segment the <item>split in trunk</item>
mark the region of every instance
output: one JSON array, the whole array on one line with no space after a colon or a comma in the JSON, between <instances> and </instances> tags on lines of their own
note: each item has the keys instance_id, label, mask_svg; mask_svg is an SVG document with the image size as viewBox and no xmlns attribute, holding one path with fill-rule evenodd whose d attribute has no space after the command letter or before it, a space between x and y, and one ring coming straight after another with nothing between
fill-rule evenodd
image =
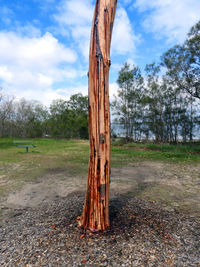
<instances>
[{"instance_id":1,"label":"split in trunk","mask_svg":"<svg viewBox=\"0 0 200 267\"><path fill-rule=\"evenodd\" d=\"M84 228L93 231L102 231L109 227L109 199L110 177L110 118L109 95L109 79L110 57L110 48L113 25L116 10L117 0L97 0L96 2L91 35L89 61L89 124L90 146L89 168L87 189L85 203L82 215L80 219L80 225Z\"/></svg>"}]
</instances>

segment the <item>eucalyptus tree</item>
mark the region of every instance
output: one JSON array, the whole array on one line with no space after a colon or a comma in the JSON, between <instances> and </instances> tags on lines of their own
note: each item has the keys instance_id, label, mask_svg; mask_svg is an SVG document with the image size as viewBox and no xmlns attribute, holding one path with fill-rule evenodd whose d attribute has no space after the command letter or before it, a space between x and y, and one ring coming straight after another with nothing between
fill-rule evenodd
<instances>
[{"instance_id":1,"label":"eucalyptus tree","mask_svg":"<svg viewBox=\"0 0 200 267\"><path fill-rule=\"evenodd\" d=\"M122 125L125 130L125 135L127 140L134 138L136 142L141 134L143 114L142 104L142 100L144 85L144 80L142 76L141 72L139 68L135 66L131 67L128 63L125 63L119 72L117 82L119 87L118 89L117 96L115 96L115 99L112 104L113 109L113 113L117 116L117 120L120 125Z\"/></svg>"},{"instance_id":2,"label":"eucalyptus tree","mask_svg":"<svg viewBox=\"0 0 200 267\"><path fill-rule=\"evenodd\" d=\"M176 130L176 134L175 139L176 139L178 127L180 128L180 133L185 141L188 139L192 141L196 125L198 122L198 117L195 106L200 98L200 21L194 26L193 26L188 34L186 41L181 45L177 45L167 51L161 58L161 65L166 68L166 74L167 80L173 90L174 100L173 107L173 111L174 125Z\"/></svg>"},{"instance_id":3,"label":"eucalyptus tree","mask_svg":"<svg viewBox=\"0 0 200 267\"><path fill-rule=\"evenodd\" d=\"M186 40L183 45L177 45L167 51L161 58L162 65L166 67L168 76L172 78L179 87L183 91L187 92L194 97L200 99L200 20L196 25L192 27L190 31Z\"/></svg>"},{"instance_id":4,"label":"eucalyptus tree","mask_svg":"<svg viewBox=\"0 0 200 267\"><path fill-rule=\"evenodd\" d=\"M145 69L147 77L147 85L146 83L147 88L146 92L147 92L146 96L148 107L148 113L147 117L148 117L149 128L151 132L154 135L156 143L164 140L164 128L165 124L163 118L164 110L164 106L163 89L159 74L160 74L160 66L155 63L151 63L153 64L148 64Z\"/></svg>"},{"instance_id":5,"label":"eucalyptus tree","mask_svg":"<svg viewBox=\"0 0 200 267\"><path fill-rule=\"evenodd\" d=\"M180 132L182 123L182 118L184 118L188 115L186 115L188 107L188 98L186 94L183 94L179 87L174 83L172 83L168 76L163 75L162 79L162 83L164 104L164 116L163 120L165 124L165 141L170 142L177 142L180 135Z\"/></svg>"},{"instance_id":6,"label":"eucalyptus tree","mask_svg":"<svg viewBox=\"0 0 200 267\"><path fill-rule=\"evenodd\" d=\"M110 59L110 49L112 32L117 2L116 0L97 0L94 13L90 45L89 62L89 124L90 146L89 168L88 175L88 181L84 209L79 222L82 227L94 231L104 230L110 225L109 220L109 197L110 175L110 120L109 97L109 70L111 62Z\"/></svg>"},{"instance_id":7,"label":"eucalyptus tree","mask_svg":"<svg viewBox=\"0 0 200 267\"><path fill-rule=\"evenodd\" d=\"M183 75L184 79L184 87L192 96L197 98L200 99L200 20L196 25L192 27L189 33L185 43L184 45L185 55L183 65L185 62L186 68L185 66Z\"/></svg>"}]
</instances>

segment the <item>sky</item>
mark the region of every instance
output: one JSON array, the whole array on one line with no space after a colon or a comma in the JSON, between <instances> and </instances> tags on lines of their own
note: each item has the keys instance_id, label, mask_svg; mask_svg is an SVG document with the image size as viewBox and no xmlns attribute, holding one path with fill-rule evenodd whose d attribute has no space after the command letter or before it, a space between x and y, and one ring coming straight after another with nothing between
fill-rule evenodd
<instances>
[{"instance_id":1,"label":"sky","mask_svg":"<svg viewBox=\"0 0 200 267\"><path fill-rule=\"evenodd\" d=\"M81 92L85 96L88 92L88 79L87 75L88 69L89 47L91 27L94 9L95 1L91 0L0 0L0 87L8 94L14 95L17 99L24 98L28 100L37 100L48 106L53 99L69 99L70 95ZM146 64L158 61L162 54L174 45L183 43L191 27L200 20L200 0L118 0L117 8L113 32L111 48L110 89L110 97L117 93L117 81L118 72L125 62L139 66L143 72Z\"/></svg>"}]
</instances>

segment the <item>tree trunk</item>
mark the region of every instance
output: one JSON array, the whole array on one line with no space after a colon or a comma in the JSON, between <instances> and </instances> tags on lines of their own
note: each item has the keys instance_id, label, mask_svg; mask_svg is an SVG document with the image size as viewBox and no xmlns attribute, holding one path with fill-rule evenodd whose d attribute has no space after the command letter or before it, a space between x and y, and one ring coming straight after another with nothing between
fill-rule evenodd
<instances>
[{"instance_id":1,"label":"tree trunk","mask_svg":"<svg viewBox=\"0 0 200 267\"><path fill-rule=\"evenodd\" d=\"M89 165L87 189L85 203L82 215L80 219L80 225L84 228L93 231L98 231L105 230L109 225L109 198L110 176L110 119L109 96L109 81L110 55L110 48L112 31L116 8L117 0L97 0L96 2L91 35L89 61L89 120L90 150Z\"/></svg>"}]
</instances>

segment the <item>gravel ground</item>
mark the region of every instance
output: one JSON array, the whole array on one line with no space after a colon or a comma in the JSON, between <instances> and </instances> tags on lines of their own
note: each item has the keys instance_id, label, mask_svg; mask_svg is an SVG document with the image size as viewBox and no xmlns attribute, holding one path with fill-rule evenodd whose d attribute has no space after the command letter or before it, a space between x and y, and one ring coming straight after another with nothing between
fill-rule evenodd
<instances>
[{"instance_id":1,"label":"gravel ground","mask_svg":"<svg viewBox=\"0 0 200 267\"><path fill-rule=\"evenodd\" d=\"M84 231L77 226L76 219L81 213L84 200L84 193L80 192L76 192L62 198L58 197L50 203L46 203L36 208L27 208L7 211L1 222L0 229L0 266L30 266L100 266L111 266L115 267L122 266L190 266L200 266L200 223L197 218L182 214L177 211L164 208L155 203L142 200L129 196L116 194L111 197L110 206L111 228L104 233L93 234Z\"/></svg>"}]
</instances>

